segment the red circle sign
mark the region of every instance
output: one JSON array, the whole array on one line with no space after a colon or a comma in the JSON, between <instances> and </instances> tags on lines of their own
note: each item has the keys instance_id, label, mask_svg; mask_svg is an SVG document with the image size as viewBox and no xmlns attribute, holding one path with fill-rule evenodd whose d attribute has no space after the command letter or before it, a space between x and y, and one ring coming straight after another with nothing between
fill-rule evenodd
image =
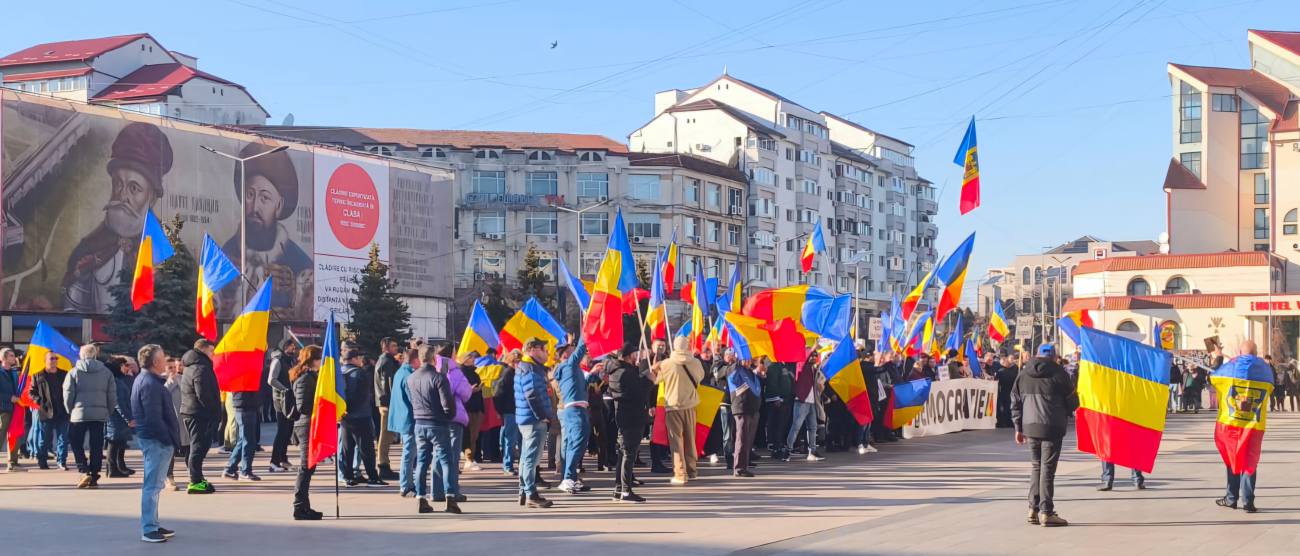
<instances>
[{"instance_id":1,"label":"red circle sign","mask_svg":"<svg viewBox=\"0 0 1300 556\"><path fill-rule=\"evenodd\" d=\"M326 214L330 228L334 235L343 246L350 249L359 250L369 245L376 234L380 216L379 200L374 182L365 170L353 163L344 163L335 169L328 182L325 194Z\"/></svg>"}]
</instances>

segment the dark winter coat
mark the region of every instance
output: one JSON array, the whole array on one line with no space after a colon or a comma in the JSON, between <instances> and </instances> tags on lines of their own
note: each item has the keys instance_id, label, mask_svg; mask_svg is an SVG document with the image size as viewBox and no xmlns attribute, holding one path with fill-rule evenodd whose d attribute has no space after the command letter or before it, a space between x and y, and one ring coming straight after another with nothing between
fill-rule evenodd
<instances>
[{"instance_id":1,"label":"dark winter coat","mask_svg":"<svg viewBox=\"0 0 1300 556\"><path fill-rule=\"evenodd\" d=\"M1012 390L1012 417L1016 431L1035 439L1060 439L1066 435L1069 415L1078 408L1079 402L1073 381L1060 365L1048 358L1035 358L1017 378Z\"/></svg>"},{"instance_id":2,"label":"dark winter coat","mask_svg":"<svg viewBox=\"0 0 1300 556\"><path fill-rule=\"evenodd\" d=\"M165 379L148 371L142 371L135 381L130 396L130 406L136 421L135 433L141 438L153 440L169 446L177 447L182 445L177 416L170 393L165 386Z\"/></svg>"},{"instance_id":3,"label":"dark winter coat","mask_svg":"<svg viewBox=\"0 0 1300 556\"><path fill-rule=\"evenodd\" d=\"M197 350L190 350L181 357L184 368L181 380L181 415L185 417L219 420L223 409L217 380L212 361L206 354Z\"/></svg>"},{"instance_id":4,"label":"dark winter coat","mask_svg":"<svg viewBox=\"0 0 1300 556\"><path fill-rule=\"evenodd\" d=\"M374 395L377 405L384 408L389 407L392 393L394 376L402 364L392 355L386 352L381 354L375 367L374 380Z\"/></svg>"},{"instance_id":5,"label":"dark winter coat","mask_svg":"<svg viewBox=\"0 0 1300 556\"><path fill-rule=\"evenodd\" d=\"M63 401L63 385L67 374L62 371L51 373L42 371L33 376L31 395L33 399L38 405L38 415L41 420L67 419L69 415Z\"/></svg>"},{"instance_id":6,"label":"dark winter coat","mask_svg":"<svg viewBox=\"0 0 1300 556\"><path fill-rule=\"evenodd\" d=\"M456 417L457 403L447 374L439 372L431 365L426 364L411 374L406 380L405 385L411 406L411 412L416 425L449 424Z\"/></svg>"},{"instance_id":7,"label":"dark winter coat","mask_svg":"<svg viewBox=\"0 0 1300 556\"><path fill-rule=\"evenodd\" d=\"M343 419L350 421L360 421L373 419L374 413L374 392L369 370L364 368L345 364L341 372L344 383L344 395L347 406L347 412Z\"/></svg>"}]
</instances>

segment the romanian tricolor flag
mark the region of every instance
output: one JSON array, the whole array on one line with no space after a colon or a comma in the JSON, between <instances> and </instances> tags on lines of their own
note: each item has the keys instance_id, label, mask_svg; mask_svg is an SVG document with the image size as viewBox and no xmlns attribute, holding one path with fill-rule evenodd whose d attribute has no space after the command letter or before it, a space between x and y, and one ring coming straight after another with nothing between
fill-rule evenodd
<instances>
[{"instance_id":1,"label":"romanian tricolor flag","mask_svg":"<svg viewBox=\"0 0 1300 556\"><path fill-rule=\"evenodd\" d=\"M995 297L992 314L989 319L988 330L988 336L994 341L1000 343L1004 341L1010 335L1008 323L1005 315L1000 297L1000 293L995 293Z\"/></svg>"},{"instance_id":2,"label":"romanian tricolor flag","mask_svg":"<svg viewBox=\"0 0 1300 556\"><path fill-rule=\"evenodd\" d=\"M902 316L904 320L910 319L911 316L924 295L925 290L929 287L934 275L934 269L931 269L911 292L902 300Z\"/></svg>"},{"instance_id":3,"label":"romanian tricolor flag","mask_svg":"<svg viewBox=\"0 0 1300 556\"><path fill-rule=\"evenodd\" d=\"M678 246L676 242L676 228L674 228L671 236L669 245L667 249L660 254L660 271L655 276L662 281L665 293L670 294L673 292L674 288L678 256Z\"/></svg>"},{"instance_id":4,"label":"romanian tricolor flag","mask_svg":"<svg viewBox=\"0 0 1300 556\"><path fill-rule=\"evenodd\" d=\"M1232 359L1211 375L1211 382L1219 398L1219 411L1215 429L1215 443L1225 464L1233 474L1254 474L1260 457L1270 397L1274 387L1272 370L1264 361L1253 355L1245 354Z\"/></svg>"},{"instance_id":5,"label":"romanian tricolor flag","mask_svg":"<svg viewBox=\"0 0 1300 556\"><path fill-rule=\"evenodd\" d=\"M582 280L577 276L571 273L564 261L560 258L559 263L560 274L559 278L568 288L580 308L584 312L588 311L591 301L591 297L594 287L594 283L588 281Z\"/></svg>"},{"instance_id":6,"label":"romanian tricolor flag","mask_svg":"<svg viewBox=\"0 0 1300 556\"><path fill-rule=\"evenodd\" d=\"M268 342L269 314L271 302L272 280L267 278L215 348L212 364L222 392L244 392L260 390L263 365Z\"/></svg>"},{"instance_id":7,"label":"romanian tricolor flag","mask_svg":"<svg viewBox=\"0 0 1300 556\"><path fill-rule=\"evenodd\" d=\"M495 408L493 397L496 387L504 370L504 366L495 358L489 355L483 355L473 362L482 385L482 395L484 403L484 413L480 427L480 430L486 431L501 427L504 423L500 414Z\"/></svg>"},{"instance_id":8,"label":"romanian tricolor flag","mask_svg":"<svg viewBox=\"0 0 1300 556\"><path fill-rule=\"evenodd\" d=\"M947 312L957 307L960 300L976 233L972 233L936 270L936 278L944 284L935 312L935 320L942 321Z\"/></svg>"},{"instance_id":9,"label":"romanian tricolor flag","mask_svg":"<svg viewBox=\"0 0 1300 556\"><path fill-rule=\"evenodd\" d=\"M733 267L733 271L727 283L724 291L719 298L717 305L720 311L733 312L741 312L742 308L742 286L740 273L741 265L738 260Z\"/></svg>"},{"instance_id":10,"label":"romanian tricolor flag","mask_svg":"<svg viewBox=\"0 0 1300 556\"><path fill-rule=\"evenodd\" d=\"M338 426L341 419L347 411L344 386L339 363L339 346L334 315L331 311L324 338L323 358L319 369L313 405L313 412L310 422L308 454L308 468L315 468L319 462L336 454L338 450Z\"/></svg>"},{"instance_id":11,"label":"romanian tricolor flag","mask_svg":"<svg viewBox=\"0 0 1300 556\"><path fill-rule=\"evenodd\" d=\"M1070 312L1058 319L1057 324L1060 331L1068 337L1071 341L1077 345L1081 343L1079 330L1084 327L1093 328L1093 324L1088 310L1082 308L1081 310Z\"/></svg>"},{"instance_id":12,"label":"romanian tricolor flag","mask_svg":"<svg viewBox=\"0 0 1300 556\"><path fill-rule=\"evenodd\" d=\"M155 268L174 254L174 249L153 211L149 209L146 214L135 265L131 289L132 309L137 310L154 300Z\"/></svg>"},{"instance_id":13,"label":"romanian tricolor flag","mask_svg":"<svg viewBox=\"0 0 1300 556\"><path fill-rule=\"evenodd\" d=\"M911 422L923 409L929 395L931 384L928 379L919 379L905 383L895 385L889 397L886 413L886 426L890 429L902 428Z\"/></svg>"},{"instance_id":14,"label":"romanian tricolor flag","mask_svg":"<svg viewBox=\"0 0 1300 556\"><path fill-rule=\"evenodd\" d=\"M806 359L806 343L804 335L797 330L792 320L784 319L772 325L756 318L728 312L721 315L731 345L739 359L755 359L765 356L773 361L797 363Z\"/></svg>"},{"instance_id":15,"label":"romanian tricolor flag","mask_svg":"<svg viewBox=\"0 0 1300 556\"><path fill-rule=\"evenodd\" d=\"M240 275L239 271L227 257L222 249L209 235L205 233L198 275L195 316L197 333L211 341L217 341L218 329L216 311L215 294Z\"/></svg>"},{"instance_id":16,"label":"romanian tricolor flag","mask_svg":"<svg viewBox=\"0 0 1300 556\"><path fill-rule=\"evenodd\" d=\"M929 354L937 361L942 357L942 350L937 339L938 333L934 324L933 319L926 319L921 336L922 340L921 352Z\"/></svg>"},{"instance_id":17,"label":"romanian tricolor flag","mask_svg":"<svg viewBox=\"0 0 1300 556\"><path fill-rule=\"evenodd\" d=\"M841 399L861 427L873 420L872 402L868 393L857 353L852 341L840 341L822 365L822 371L830 387Z\"/></svg>"},{"instance_id":18,"label":"romanian tricolor flag","mask_svg":"<svg viewBox=\"0 0 1300 556\"><path fill-rule=\"evenodd\" d=\"M699 385L696 390L700 402L696 407L695 440L697 455L703 455L705 445L724 396L723 391L709 386ZM664 384L659 384L656 405L654 411L654 421L652 427L651 443L663 446L669 445L666 423L666 414Z\"/></svg>"},{"instance_id":19,"label":"romanian tricolor flag","mask_svg":"<svg viewBox=\"0 0 1300 556\"><path fill-rule=\"evenodd\" d=\"M649 328L652 340L667 339L667 325L666 300L663 280L651 279L650 297L645 318L645 326ZM660 277L661 267L661 258L656 258L653 276Z\"/></svg>"},{"instance_id":20,"label":"romanian tricolor flag","mask_svg":"<svg viewBox=\"0 0 1300 556\"><path fill-rule=\"evenodd\" d=\"M901 353L902 349L902 339L906 332L906 319L902 319L901 314L901 306L896 293L894 293L892 301L891 308L889 313L890 323L884 328L889 331L887 344L891 350L897 353Z\"/></svg>"},{"instance_id":21,"label":"romanian tricolor flag","mask_svg":"<svg viewBox=\"0 0 1300 556\"><path fill-rule=\"evenodd\" d=\"M691 319L690 337L692 349L698 352L703 348L703 339L706 334L707 319L711 312L711 299L707 292L708 288L702 270L701 265L697 262L695 266L695 279L692 286Z\"/></svg>"},{"instance_id":22,"label":"romanian tricolor flag","mask_svg":"<svg viewBox=\"0 0 1300 556\"><path fill-rule=\"evenodd\" d=\"M18 398L17 406L33 409L37 408L36 402L31 398L32 376L44 370L46 356L53 352L58 358L57 367L64 371L70 371L79 359L79 348L55 329L39 320L29 345L16 386ZM26 416L28 412L24 410L15 410L6 436L10 453L17 449L17 444L26 429Z\"/></svg>"},{"instance_id":23,"label":"romanian tricolor flag","mask_svg":"<svg viewBox=\"0 0 1300 556\"><path fill-rule=\"evenodd\" d=\"M955 164L964 168L960 198L960 214L964 215L980 205L980 187L975 120L973 115L954 159Z\"/></svg>"},{"instance_id":24,"label":"romanian tricolor flag","mask_svg":"<svg viewBox=\"0 0 1300 556\"><path fill-rule=\"evenodd\" d=\"M903 337L900 345L904 356L910 356L916 355L916 351L920 346L927 323L932 322L933 312L927 311L918 316L908 329L907 334Z\"/></svg>"},{"instance_id":25,"label":"romanian tricolor flag","mask_svg":"<svg viewBox=\"0 0 1300 556\"><path fill-rule=\"evenodd\" d=\"M618 350L624 344L623 315L623 296L639 286L634 263L621 209L616 212L615 225L609 237L606 253L597 273L590 306L583 322L582 333L592 357L598 357Z\"/></svg>"},{"instance_id":26,"label":"romanian tricolor flag","mask_svg":"<svg viewBox=\"0 0 1300 556\"><path fill-rule=\"evenodd\" d=\"M557 345L568 337L564 329L546 310L535 298L530 298L524 305L505 325L499 333L500 349L502 353L522 348L524 343L531 338L536 337L547 341L549 351L553 354Z\"/></svg>"},{"instance_id":27,"label":"romanian tricolor flag","mask_svg":"<svg viewBox=\"0 0 1300 556\"><path fill-rule=\"evenodd\" d=\"M822 228L821 221L817 220L813 229L808 238L800 257L802 271L806 273L810 271L812 267L815 254L824 252L826 249Z\"/></svg>"},{"instance_id":28,"label":"romanian tricolor flag","mask_svg":"<svg viewBox=\"0 0 1300 556\"><path fill-rule=\"evenodd\" d=\"M852 298L849 294L834 296L816 287L809 287L801 312L799 322L807 332L806 336L814 336L834 341L842 341L849 337L850 328L852 320L851 308Z\"/></svg>"},{"instance_id":29,"label":"romanian tricolor flag","mask_svg":"<svg viewBox=\"0 0 1300 556\"><path fill-rule=\"evenodd\" d=\"M1075 417L1079 450L1095 454L1103 461L1147 472L1152 471L1164 427L1169 394L1168 379L1172 356L1168 352L1106 332L1084 327L1080 329L1080 354L1077 389L1080 403Z\"/></svg>"},{"instance_id":30,"label":"romanian tricolor flag","mask_svg":"<svg viewBox=\"0 0 1300 556\"><path fill-rule=\"evenodd\" d=\"M965 336L961 316L958 315L953 328L944 346L944 351L953 350L957 350L959 360L962 356L963 340Z\"/></svg>"},{"instance_id":31,"label":"romanian tricolor flag","mask_svg":"<svg viewBox=\"0 0 1300 556\"><path fill-rule=\"evenodd\" d=\"M471 352L476 352L481 356L486 356L489 349L496 349L500 344L500 339L486 311L478 300L476 299L469 319L456 353L456 360Z\"/></svg>"}]
</instances>

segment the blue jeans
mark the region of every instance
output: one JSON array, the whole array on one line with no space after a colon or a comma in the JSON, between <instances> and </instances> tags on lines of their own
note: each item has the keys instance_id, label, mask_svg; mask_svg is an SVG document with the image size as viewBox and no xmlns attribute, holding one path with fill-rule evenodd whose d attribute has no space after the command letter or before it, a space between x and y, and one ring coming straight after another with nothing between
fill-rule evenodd
<instances>
[{"instance_id":1,"label":"blue jeans","mask_svg":"<svg viewBox=\"0 0 1300 556\"><path fill-rule=\"evenodd\" d=\"M519 469L521 494L528 495L536 494L536 473L540 460L543 444L548 434L548 423L541 421L528 424L520 424L519 428L521 436L521 459Z\"/></svg>"},{"instance_id":2,"label":"blue jeans","mask_svg":"<svg viewBox=\"0 0 1300 556\"><path fill-rule=\"evenodd\" d=\"M515 452L519 447L521 441L520 436L520 430L513 413L501 414L503 422L499 435L499 442L501 453L503 471L508 472L514 469L516 460Z\"/></svg>"},{"instance_id":3,"label":"blue jeans","mask_svg":"<svg viewBox=\"0 0 1300 556\"><path fill-rule=\"evenodd\" d=\"M46 466L48 462L48 455L51 443L53 443L57 464L66 465L68 452L68 443L67 439L69 427L68 417L39 421L41 433L37 438L37 448L35 452L39 466Z\"/></svg>"},{"instance_id":4,"label":"blue jeans","mask_svg":"<svg viewBox=\"0 0 1300 556\"><path fill-rule=\"evenodd\" d=\"M413 431L401 434L401 442L402 452L400 461L399 480L399 484L400 492L415 492L415 487L413 475L417 454L416 439Z\"/></svg>"},{"instance_id":5,"label":"blue jeans","mask_svg":"<svg viewBox=\"0 0 1300 556\"><path fill-rule=\"evenodd\" d=\"M575 481L579 479L578 471L586 448L587 440L590 429L590 418L586 407L569 407L561 410L559 417L563 433L564 468L562 475L564 480Z\"/></svg>"},{"instance_id":6,"label":"blue jeans","mask_svg":"<svg viewBox=\"0 0 1300 556\"><path fill-rule=\"evenodd\" d=\"M449 424L450 451L448 464L454 472L459 469L463 450L464 439L466 434L466 426L455 422Z\"/></svg>"},{"instance_id":7,"label":"blue jeans","mask_svg":"<svg viewBox=\"0 0 1300 556\"><path fill-rule=\"evenodd\" d=\"M729 405L724 404L719 407L719 415L722 437L722 451L729 468L734 467L735 435L736 432L734 419Z\"/></svg>"},{"instance_id":8,"label":"blue jeans","mask_svg":"<svg viewBox=\"0 0 1300 556\"><path fill-rule=\"evenodd\" d=\"M26 451L32 455L36 454L39 447L40 440L43 435L43 429L42 422L38 417L38 412L35 410L27 410L26 423L28 427L25 440Z\"/></svg>"},{"instance_id":9,"label":"blue jeans","mask_svg":"<svg viewBox=\"0 0 1300 556\"><path fill-rule=\"evenodd\" d=\"M809 453L815 451L817 432L817 415L815 405L795 400L793 407L793 417L786 441L786 452L793 451L794 445L801 428L806 428L807 432Z\"/></svg>"},{"instance_id":10,"label":"blue jeans","mask_svg":"<svg viewBox=\"0 0 1300 556\"><path fill-rule=\"evenodd\" d=\"M432 467L432 495L435 499L445 498L447 494L457 494L457 469L451 463L451 425L447 423L438 423L431 425L415 424L415 436L418 448L418 455L415 474L415 491L418 498L430 494L429 478ZM433 462L436 457L438 466L433 467Z\"/></svg>"},{"instance_id":11,"label":"blue jeans","mask_svg":"<svg viewBox=\"0 0 1300 556\"><path fill-rule=\"evenodd\" d=\"M163 489L169 465L174 455L174 448L170 445L151 439L137 437L137 441L143 455L144 467L144 475L141 494L141 535L155 531L159 528L158 511L158 505L160 493Z\"/></svg>"},{"instance_id":12,"label":"blue jeans","mask_svg":"<svg viewBox=\"0 0 1300 556\"><path fill-rule=\"evenodd\" d=\"M1229 468L1227 471L1227 488L1225 498L1229 504L1237 503L1238 499L1245 505L1253 505L1255 484L1257 477L1257 473L1253 474L1233 474Z\"/></svg>"},{"instance_id":13,"label":"blue jeans","mask_svg":"<svg viewBox=\"0 0 1300 556\"><path fill-rule=\"evenodd\" d=\"M260 426L260 418L257 410L243 410L238 412L235 418L238 434L238 439L230 455L226 469L227 473L234 473L238 464L240 473L247 474L252 473L252 463L259 440Z\"/></svg>"},{"instance_id":14,"label":"blue jeans","mask_svg":"<svg viewBox=\"0 0 1300 556\"><path fill-rule=\"evenodd\" d=\"M855 440L857 444L865 447L870 445L870 430L871 424L869 421L868 423L857 428L855 435Z\"/></svg>"},{"instance_id":15,"label":"blue jeans","mask_svg":"<svg viewBox=\"0 0 1300 556\"><path fill-rule=\"evenodd\" d=\"M1115 464L1107 462L1102 462L1102 471L1101 478L1103 485L1110 486L1113 484L1115 472ZM1134 485L1140 485L1144 483L1144 474L1139 470L1135 469L1131 469L1131 478Z\"/></svg>"}]
</instances>

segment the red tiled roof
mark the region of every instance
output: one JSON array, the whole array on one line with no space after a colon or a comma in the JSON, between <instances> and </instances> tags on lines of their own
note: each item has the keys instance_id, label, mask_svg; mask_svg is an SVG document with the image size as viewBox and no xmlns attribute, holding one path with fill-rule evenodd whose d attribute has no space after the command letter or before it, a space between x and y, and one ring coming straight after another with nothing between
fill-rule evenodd
<instances>
[{"instance_id":1,"label":"red tiled roof","mask_svg":"<svg viewBox=\"0 0 1300 556\"><path fill-rule=\"evenodd\" d=\"M736 119L748 127L761 133L785 137L785 135L770 124L761 121L740 110L725 103L711 99L704 99L684 104L676 105L664 110L671 113L711 110L720 110Z\"/></svg>"},{"instance_id":2,"label":"red tiled roof","mask_svg":"<svg viewBox=\"0 0 1300 556\"><path fill-rule=\"evenodd\" d=\"M450 130L426 130L399 128L256 126L247 126L249 130L322 143L339 143L352 147L360 147L366 144L393 144L413 149L419 146L447 146L460 149L468 149L476 147L497 147L515 150L531 148L546 148L564 151L585 150L603 150L621 154L627 152L625 145L607 137L591 134L546 133L494 131Z\"/></svg>"},{"instance_id":3,"label":"red tiled roof","mask_svg":"<svg viewBox=\"0 0 1300 556\"><path fill-rule=\"evenodd\" d=\"M19 74L4 74L4 82L19 82L80 76L86 75L92 72L94 68L88 67L70 69Z\"/></svg>"},{"instance_id":4,"label":"red tiled roof","mask_svg":"<svg viewBox=\"0 0 1300 556\"><path fill-rule=\"evenodd\" d=\"M1153 255L1108 258L1099 260L1088 260L1079 263L1073 274L1078 275L1110 271L1121 271L1202 268L1214 268L1248 266L1266 266L1277 263L1271 254L1264 252L1247 251L1241 252L1227 251L1216 253Z\"/></svg>"},{"instance_id":5,"label":"red tiled roof","mask_svg":"<svg viewBox=\"0 0 1300 556\"><path fill-rule=\"evenodd\" d=\"M1249 30L1248 33L1253 34L1290 52L1300 56L1300 32L1269 31L1263 30Z\"/></svg>"},{"instance_id":6,"label":"red tiled roof","mask_svg":"<svg viewBox=\"0 0 1300 556\"><path fill-rule=\"evenodd\" d=\"M1206 185L1194 174L1184 166L1176 159L1171 158L1167 171L1163 186L1164 190L1174 190L1178 189L1189 190L1202 190L1207 189Z\"/></svg>"},{"instance_id":7,"label":"red tiled roof","mask_svg":"<svg viewBox=\"0 0 1300 556\"><path fill-rule=\"evenodd\" d=\"M45 43L36 45L11 54L0 59L0 67L7 67L54 62L83 61L91 59L141 38L150 37L147 33L79 40Z\"/></svg>"},{"instance_id":8,"label":"red tiled roof","mask_svg":"<svg viewBox=\"0 0 1300 556\"><path fill-rule=\"evenodd\" d=\"M1253 294L1179 294L1173 295L1139 296L1109 297L1105 298L1105 310L1111 310L1172 309L1233 308L1235 297ZM1096 297L1072 298L1062 305L1062 312L1069 312L1083 309L1101 310L1101 299Z\"/></svg>"},{"instance_id":9,"label":"red tiled roof","mask_svg":"<svg viewBox=\"0 0 1300 556\"><path fill-rule=\"evenodd\" d=\"M1291 96L1289 89L1257 71L1249 69L1239 69L1171 64L1170 65L1209 85L1238 88L1242 90L1258 100L1275 113L1282 113Z\"/></svg>"},{"instance_id":10,"label":"red tiled roof","mask_svg":"<svg viewBox=\"0 0 1300 556\"><path fill-rule=\"evenodd\" d=\"M144 65L103 90L95 96L95 100L114 101L145 97L154 97L166 94L169 91L184 84L194 78L199 77L224 84L242 88L238 84L178 63Z\"/></svg>"},{"instance_id":11,"label":"red tiled roof","mask_svg":"<svg viewBox=\"0 0 1300 556\"><path fill-rule=\"evenodd\" d=\"M746 183L747 179L744 173L739 170L697 155L674 153L628 153L630 166L669 166L682 168L699 172L742 183Z\"/></svg>"}]
</instances>

